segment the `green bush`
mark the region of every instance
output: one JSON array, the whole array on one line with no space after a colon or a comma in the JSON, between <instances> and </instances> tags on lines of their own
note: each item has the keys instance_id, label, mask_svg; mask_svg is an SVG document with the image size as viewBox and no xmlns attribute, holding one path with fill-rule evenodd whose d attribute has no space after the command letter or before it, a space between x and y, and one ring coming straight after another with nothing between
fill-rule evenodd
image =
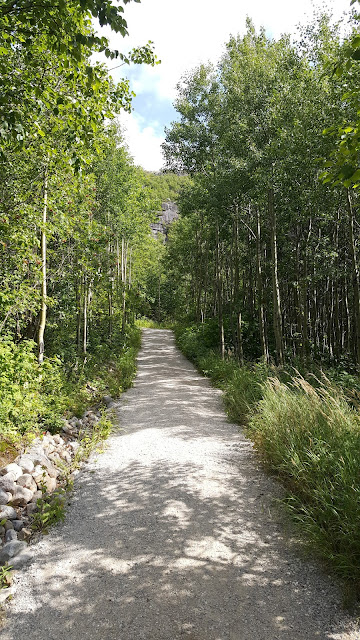
<instances>
[{"instance_id":1,"label":"green bush","mask_svg":"<svg viewBox=\"0 0 360 640\"><path fill-rule=\"evenodd\" d=\"M31 341L24 341L18 344L8 337L3 337L0 341L0 423L1 435L13 439L29 430L39 427L45 426L49 428L53 427L64 407L62 399L63 378L59 362L55 360L46 360L41 368L38 364L35 352L35 343Z\"/></svg>"}]
</instances>

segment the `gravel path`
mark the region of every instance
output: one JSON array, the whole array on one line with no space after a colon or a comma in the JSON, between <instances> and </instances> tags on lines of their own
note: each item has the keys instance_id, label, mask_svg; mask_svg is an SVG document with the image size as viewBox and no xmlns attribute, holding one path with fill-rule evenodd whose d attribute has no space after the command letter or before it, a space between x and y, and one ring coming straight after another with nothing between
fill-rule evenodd
<instances>
[{"instance_id":1,"label":"gravel path","mask_svg":"<svg viewBox=\"0 0 360 640\"><path fill-rule=\"evenodd\" d=\"M259 469L250 444L239 432L238 427L227 422L221 403L220 392L214 389L177 350L170 331L144 330L136 384L116 405L122 429L109 440L107 450L89 463L79 476L65 522L37 545L36 562L19 575L16 595L9 609L7 626L3 632L3 640L61 640L65 639L136 640L346 640L360 639L360 633L351 630L340 606L340 595L330 579L311 563L301 560L282 523L273 499L279 494L280 488Z\"/></svg>"}]
</instances>

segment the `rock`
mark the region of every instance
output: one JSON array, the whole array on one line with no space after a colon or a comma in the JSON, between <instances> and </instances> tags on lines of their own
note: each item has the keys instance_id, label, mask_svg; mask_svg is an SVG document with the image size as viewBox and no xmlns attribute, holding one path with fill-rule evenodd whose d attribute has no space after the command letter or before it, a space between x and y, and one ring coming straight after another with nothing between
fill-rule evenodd
<instances>
[{"instance_id":1,"label":"rock","mask_svg":"<svg viewBox=\"0 0 360 640\"><path fill-rule=\"evenodd\" d=\"M31 502L35 504L37 503L37 500L42 498L43 496L43 492L41 490L37 490L33 495L33 497Z\"/></svg>"},{"instance_id":2,"label":"rock","mask_svg":"<svg viewBox=\"0 0 360 640\"><path fill-rule=\"evenodd\" d=\"M30 457L25 454L20 457L17 462L18 464L22 469L24 474L30 474L33 472L34 468L34 463Z\"/></svg>"},{"instance_id":3,"label":"rock","mask_svg":"<svg viewBox=\"0 0 360 640\"><path fill-rule=\"evenodd\" d=\"M6 531L14 529L13 521L7 520L4 525L5 532L8 532Z\"/></svg>"},{"instance_id":4,"label":"rock","mask_svg":"<svg viewBox=\"0 0 360 640\"><path fill-rule=\"evenodd\" d=\"M13 529L8 529L10 530L6 531L5 538L5 543L9 542L13 540L17 540L17 534L15 530Z\"/></svg>"},{"instance_id":5,"label":"rock","mask_svg":"<svg viewBox=\"0 0 360 640\"><path fill-rule=\"evenodd\" d=\"M70 454L65 450L63 450L60 452L60 456L66 463L70 464L71 462L71 458Z\"/></svg>"},{"instance_id":6,"label":"rock","mask_svg":"<svg viewBox=\"0 0 360 640\"><path fill-rule=\"evenodd\" d=\"M35 450L31 449L27 455L31 458L35 465L35 466L40 465L45 468L48 474L52 477L57 478L58 472L56 468L50 460L46 457L42 448L38 446ZM33 474L34 476L34 471Z\"/></svg>"},{"instance_id":7,"label":"rock","mask_svg":"<svg viewBox=\"0 0 360 640\"><path fill-rule=\"evenodd\" d=\"M33 533L31 529L27 528L24 527L18 534L18 540L24 541L28 541Z\"/></svg>"},{"instance_id":8,"label":"rock","mask_svg":"<svg viewBox=\"0 0 360 640\"><path fill-rule=\"evenodd\" d=\"M105 395L103 398L103 400L107 406L108 407L110 407L113 403L114 401L112 397L108 395Z\"/></svg>"},{"instance_id":9,"label":"rock","mask_svg":"<svg viewBox=\"0 0 360 640\"><path fill-rule=\"evenodd\" d=\"M47 492L51 493L55 490L57 485L56 480L55 478L49 477L48 478L45 484L46 490Z\"/></svg>"},{"instance_id":10,"label":"rock","mask_svg":"<svg viewBox=\"0 0 360 640\"><path fill-rule=\"evenodd\" d=\"M0 478L0 489L1 489L5 492L9 492L12 494L15 490L16 487L13 474L9 473Z\"/></svg>"},{"instance_id":11,"label":"rock","mask_svg":"<svg viewBox=\"0 0 360 640\"><path fill-rule=\"evenodd\" d=\"M4 519L7 519L12 520L17 519L17 513L13 507L11 506L4 505L0 505L0 521Z\"/></svg>"},{"instance_id":12,"label":"rock","mask_svg":"<svg viewBox=\"0 0 360 640\"><path fill-rule=\"evenodd\" d=\"M5 475L11 472L14 476L14 480L18 480L17 479L23 472L20 466L14 462L7 465L1 469L1 475Z\"/></svg>"},{"instance_id":13,"label":"rock","mask_svg":"<svg viewBox=\"0 0 360 640\"><path fill-rule=\"evenodd\" d=\"M0 489L0 504L7 504L11 498L12 493L7 492L2 489ZM9 497L10 495L10 499Z\"/></svg>"},{"instance_id":14,"label":"rock","mask_svg":"<svg viewBox=\"0 0 360 640\"><path fill-rule=\"evenodd\" d=\"M28 563L33 560L34 556L34 552L33 550L25 549L27 550L23 550L19 553L14 558L10 560L10 563L13 569L19 569L26 565Z\"/></svg>"},{"instance_id":15,"label":"rock","mask_svg":"<svg viewBox=\"0 0 360 640\"><path fill-rule=\"evenodd\" d=\"M0 538L3 538L5 535L6 531L4 526L0 525Z\"/></svg>"},{"instance_id":16,"label":"rock","mask_svg":"<svg viewBox=\"0 0 360 640\"><path fill-rule=\"evenodd\" d=\"M64 440L63 439L59 434L55 434L53 437L54 442L58 445L62 445L64 444Z\"/></svg>"},{"instance_id":17,"label":"rock","mask_svg":"<svg viewBox=\"0 0 360 640\"><path fill-rule=\"evenodd\" d=\"M13 540L14 541L7 542L4 546L0 551L0 565L4 565L7 561L11 564L9 561L16 556L21 552L27 549L27 543L23 541Z\"/></svg>"},{"instance_id":18,"label":"rock","mask_svg":"<svg viewBox=\"0 0 360 640\"><path fill-rule=\"evenodd\" d=\"M18 520L13 520L12 523L15 530L15 531L19 532L23 528L25 523L24 522L23 520L17 519Z\"/></svg>"},{"instance_id":19,"label":"rock","mask_svg":"<svg viewBox=\"0 0 360 640\"><path fill-rule=\"evenodd\" d=\"M16 484L19 486L24 487L31 490L33 492L37 491L37 487L36 483L31 474L23 474L23 475L19 477Z\"/></svg>"},{"instance_id":20,"label":"rock","mask_svg":"<svg viewBox=\"0 0 360 640\"><path fill-rule=\"evenodd\" d=\"M32 502L31 502L27 504L26 508L26 512L27 516L31 516L37 509L37 504Z\"/></svg>"},{"instance_id":21,"label":"rock","mask_svg":"<svg viewBox=\"0 0 360 640\"><path fill-rule=\"evenodd\" d=\"M29 489L21 486L17 486L13 495L12 500L12 504L16 506L24 506L33 499L33 492Z\"/></svg>"},{"instance_id":22,"label":"rock","mask_svg":"<svg viewBox=\"0 0 360 640\"><path fill-rule=\"evenodd\" d=\"M8 588L4 588L0 590L0 604L3 604L10 596L12 597L15 592L15 588L14 587L10 587Z\"/></svg>"},{"instance_id":23,"label":"rock","mask_svg":"<svg viewBox=\"0 0 360 640\"><path fill-rule=\"evenodd\" d=\"M68 444L69 447L75 452L80 447L80 443L77 441L70 441Z\"/></svg>"}]
</instances>

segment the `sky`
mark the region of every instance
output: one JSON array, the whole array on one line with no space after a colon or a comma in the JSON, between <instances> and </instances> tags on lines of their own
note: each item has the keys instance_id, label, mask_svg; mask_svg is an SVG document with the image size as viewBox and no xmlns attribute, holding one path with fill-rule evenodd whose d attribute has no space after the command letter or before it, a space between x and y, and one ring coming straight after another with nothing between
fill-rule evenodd
<instances>
[{"instance_id":1,"label":"sky","mask_svg":"<svg viewBox=\"0 0 360 640\"><path fill-rule=\"evenodd\" d=\"M145 65L119 68L110 71L115 81L126 75L130 80L131 88L136 94L133 103L133 114L121 114L120 119L130 152L136 164L150 171L160 171L163 165L161 144L164 140L164 128L177 118L173 104L176 94L176 85L184 73L208 61L217 62L230 35L244 34L246 17L250 17L257 28L263 26L269 36L277 37L286 32L294 34L298 23L304 23L313 13L313 0L216 0L180 0L142 0L141 3L130 2L125 8L124 15L128 24L129 37L124 38L106 29L99 30L100 34L108 36L110 46L125 53L135 46L143 45L150 40L154 42L155 52L162 63L153 68ZM319 5L332 10L336 19L349 10L351 0L328 0ZM109 69L116 66L116 61L104 59Z\"/></svg>"}]
</instances>

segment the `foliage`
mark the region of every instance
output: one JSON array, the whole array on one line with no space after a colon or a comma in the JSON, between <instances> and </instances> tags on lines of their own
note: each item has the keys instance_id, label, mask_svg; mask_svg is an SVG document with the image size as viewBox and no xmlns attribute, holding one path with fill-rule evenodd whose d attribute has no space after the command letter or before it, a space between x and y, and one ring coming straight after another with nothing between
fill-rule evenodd
<instances>
[{"instance_id":1,"label":"foliage","mask_svg":"<svg viewBox=\"0 0 360 640\"><path fill-rule=\"evenodd\" d=\"M37 500L37 508L33 513L31 526L34 531L39 531L43 533L48 533L48 528L64 520L65 516L66 490L60 489L49 495L45 495Z\"/></svg>"},{"instance_id":2,"label":"foliage","mask_svg":"<svg viewBox=\"0 0 360 640\"><path fill-rule=\"evenodd\" d=\"M287 386L275 378L268 381L256 413L251 419L249 432L266 464L277 473L290 491L287 501L295 516L301 523L302 529L330 561L342 577L356 581L359 588L360 548L358 534L360 523L358 468L358 454L360 442L360 420L358 412L350 407L342 391L325 380L317 390L302 378L297 377Z\"/></svg>"},{"instance_id":3,"label":"foliage","mask_svg":"<svg viewBox=\"0 0 360 640\"><path fill-rule=\"evenodd\" d=\"M0 567L0 589L4 589L8 588L11 584L11 574L12 566L7 564L6 564Z\"/></svg>"}]
</instances>

